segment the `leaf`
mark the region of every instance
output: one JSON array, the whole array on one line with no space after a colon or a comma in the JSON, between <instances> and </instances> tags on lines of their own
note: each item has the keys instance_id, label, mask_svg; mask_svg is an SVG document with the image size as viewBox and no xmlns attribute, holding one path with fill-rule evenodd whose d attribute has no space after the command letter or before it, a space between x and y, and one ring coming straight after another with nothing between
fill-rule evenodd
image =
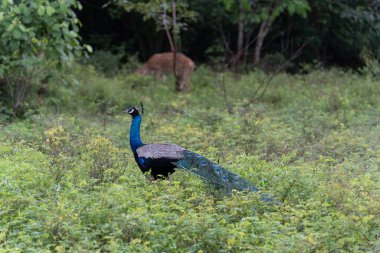
<instances>
[{"instance_id":1,"label":"leaf","mask_svg":"<svg viewBox=\"0 0 380 253\"><path fill-rule=\"evenodd\" d=\"M43 16L45 13L45 7L44 6L40 6L37 11L37 12L39 16Z\"/></svg>"},{"instance_id":2,"label":"leaf","mask_svg":"<svg viewBox=\"0 0 380 253\"><path fill-rule=\"evenodd\" d=\"M52 28L54 31L59 31L60 29L60 24L54 24Z\"/></svg>"},{"instance_id":3,"label":"leaf","mask_svg":"<svg viewBox=\"0 0 380 253\"><path fill-rule=\"evenodd\" d=\"M26 32L27 29L26 28L23 24L21 24L17 27L19 28L21 32Z\"/></svg>"},{"instance_id":4,"label":"leaf","mask_svg":"<svg viewBox=\"0 0 380 253\"><path fill-rule=\"evenodd\" d=\"M15 29L14 31L13 29L13 36L14 38L19 39L21 38L21 32L20 31Z\"/></svg>"},{"instance_id":5,"label":"leaf","mask_svg":"<svg viewBox=\"0 0 380 253\"><path fill-rule=\"evenodd\" d=\"M26 6L25 5L22 9L22 11L24 15L25 16L29 16L31 13L31 8Z\"/></svg>"},{"instance_id":6,"label":"leaf","mask_svg":"<svg viewBox=\"0 0 380 253\"><path fill-rule=\"evenodd\" d=\"M86 44L83 46L89 53L92 53L93 51L93 49L90 45Z\"/></svg>"},{"instance_id":7,"label":"leaf","mask_svg":"<svg viewBox=\"0 0 380 253\"><path fill-rule=\"evenodd\" d=\"M0 243L2 243L6 241L6 233L5 232L1 232L0 235Z\"/></svg>"},{"instance_id":8,"label":"leaf","mask_svg":"<svg viewBox=\"0 0 380 253\"><path fill-rule=\"evenodd\" d=\"M19 14L21 13L21 10L19 6L18 6L14 8L13 11L14 13Z\"/></svg>"},{"instance_id":9,"label":"leaf","mask_svg":"<svg viewBox=\"0 0 380 253\"><path fill-rule=\"evenodd\" d=\"M15 25L12 23L7 27L6 31L9 32L13 30Z\"/></svg>"},{"instance_id":10,"label":"leaf","mask_svg":"<svg viewBox=\"0 0 380 253\"><path fill-rule=\"evenodd\" d=\"M236 240L233 238L228 238L227 241L227 245L230 247L234 246L236 244Z\"/></svg>"},{"instance_id":11,"label":"leaf","mask_svg":"<svg viewBox=\"0 0 380 253\"><path fill-rule=\"evenodd\" d=\"M47 6L46 11L47 15L50 16L55 13L55 9L53 7L49 6Z\"/></svg>"}]
</instances>

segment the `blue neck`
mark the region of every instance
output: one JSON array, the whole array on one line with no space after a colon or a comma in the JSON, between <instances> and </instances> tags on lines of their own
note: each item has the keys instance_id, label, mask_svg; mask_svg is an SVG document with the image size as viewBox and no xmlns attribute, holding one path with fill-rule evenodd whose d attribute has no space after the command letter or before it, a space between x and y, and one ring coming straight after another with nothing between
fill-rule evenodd
<instances>
[{"instance_id":1,"label":"blue neck","mask_svg":"<svg viewBox=\"0 0 380 253\"><path fill-rule=\"evenodd\" d=\"M137 149L143 145L140 135L140 127L142 118L141 115L137 115L133 117L132 124L130 130L130 145L133 152L135 153Z\"/></svg>"}]
</instances>

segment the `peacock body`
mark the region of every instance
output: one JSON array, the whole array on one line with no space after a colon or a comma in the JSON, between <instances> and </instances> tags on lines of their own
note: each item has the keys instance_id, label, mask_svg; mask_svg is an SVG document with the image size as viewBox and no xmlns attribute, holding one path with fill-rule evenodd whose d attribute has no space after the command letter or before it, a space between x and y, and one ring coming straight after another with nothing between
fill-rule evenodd
<instances>
[{"instance_id":1,"label":"peacock body","mask_svg":"<svg viewBox=\"0 0 380 253\"><path fill-rule=\"evenodd\" d=\"M175 172L176 168L182 169L198 176L205 180L217 185L230 189L253 191L259 191L259 189L246 180L224 168L216 164L199 154L195 153L175 144L143 144L140 135L140 127L142 118L136 107L130 107L127 111L132 117L132 122L130 130L130 144L136 162L143 173L150 172L153 178L166 177ZM260 197L265 201L272 201L272 198L268 195L264 194Z\"/></svg>"}]
</instances>

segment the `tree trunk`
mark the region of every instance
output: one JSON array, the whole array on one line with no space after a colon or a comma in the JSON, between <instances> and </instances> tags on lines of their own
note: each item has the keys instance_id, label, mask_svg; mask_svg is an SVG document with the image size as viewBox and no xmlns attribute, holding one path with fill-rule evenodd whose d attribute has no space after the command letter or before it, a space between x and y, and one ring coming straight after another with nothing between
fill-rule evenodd
<instances>
[{"instance_id":1,"label":"tree trunk","mask_svg":"<svg viewBox=\"0 0 380 253\"><path fill-rule=\"evenodd\" d=\"M260 61L261 57L261 54L263 43L275 18L274 15L274 10L278 7L281 2L281 0L275 0L269 10L268 20L262 22L260 26L254 51L254 57L253 61L254 65L258 65Z\"/></svg>"},{"instance_id":2,"label":"tree trunk","mask_svg":"<svg viewBox=\"0 0 380 253\"><path fill-rule=\"evenodd\" d=\"M238 26L238 30L237 47L237 52L233 63L234 67L240 62L243 54L244 36L244 13L242 0L240 0L240 9Z\"/></svg>"},{"instance_id":3,"label":"tree trunk","mask_svg":"<svg viewBox=\"0 0 380 253\"><path fill-rule=\"evenodd\" d=\"M178 91L182 91L183 89L180 79L180 77L178 73L177 72L177 50L178 46L177 44L178 34L176 34L177 29L176 28L176 1L174 0L172 2L173 13L172 11L172 29L174 37L173 46L172 45L173 59L173 72L175 79L175 90Z\"/></svg>"},{"instance_id":4,"label":"tree trunk","mask_svg":"<svg viewBox=\"0 0 380 253\"><path fill-rule=\"evenodd\" d=\"M164 3L164 11L163 15L164 29L166 33L170 46L171 50L173 54L173 74L175 78L175 90L178 91L182 91L183 87L182 88L180 77L177 72L177 56L176 41L173 40L173 37L170 32L166 22L167 21L166 16L166 6ZM177 30L175 29L176 25L176 1L172 0L172 6L173 10L172 15L172 31L173 33ZM174 34L174 38L176 38L177 34Z\"/></svg>"},{"instance_id":5,"label":"tree trunk","mask_svg":"<svg viewBox=\"0 0 380 253\"><path fill-rule=\"evenodd\" d=\"M258 33L257 40L255 45L254 54L254 59L253 61L254 65L258 65L260 61L261 57L261 52L264 40L269 30L268 26L267 21L264 21L260 26L259 32Z\"/></svg>"},{"instance_id":6,"label":"tree trunk","mask_svg":"<svg viewBox=\"0 0 380 253\"><path fill-rule=\"evenodd\" d=\"M255 29L251 28L250 29L246 35L245 38L245 44L246 46L244 47L243 54L243 64L245 65L247 64L247 60L249 51L249 46L251 43L250 41L252 33L255 31L253 30Z\"/></svg>"}]
</instances>

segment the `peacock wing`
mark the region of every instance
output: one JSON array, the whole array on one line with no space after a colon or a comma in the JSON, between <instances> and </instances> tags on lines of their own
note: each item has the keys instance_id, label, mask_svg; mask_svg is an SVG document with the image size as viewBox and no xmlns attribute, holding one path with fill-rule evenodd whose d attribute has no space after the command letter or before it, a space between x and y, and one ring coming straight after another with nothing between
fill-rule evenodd
<instances>
[{"instance_id":1,"label":"peacock wing","mask_svg":"<svg viewBox=\"0 0 380 253\"><path fill-rule=\"evenodd\" d=\"M147 144L138 148L136 151L139 158L153 159L163 159L174 160L178 160L183 158L182 152L186 150L185 149L175 144Z\"/></svg>"}]
</instances>

